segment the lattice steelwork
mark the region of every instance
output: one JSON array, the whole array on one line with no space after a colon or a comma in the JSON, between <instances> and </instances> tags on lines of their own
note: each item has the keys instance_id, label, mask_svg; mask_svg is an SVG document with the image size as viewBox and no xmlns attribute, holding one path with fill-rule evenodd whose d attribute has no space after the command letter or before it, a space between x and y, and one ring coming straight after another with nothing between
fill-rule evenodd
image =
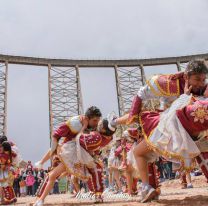
<instances>
[{"instance_id":1,"label":"lattice steelwork","mask_svg":"<svg viewBox=\"0 0 208 206\"><path fill-rule=\"evenodd\" d=\"M7 63L4 63L0 64L0 135L6 135L7 125L7 89L8 65Z\"/></svg>"},{"instance_id":2,"label":"lattice steelwork","mask_svg":"<svg viewBox=\"0 0 208 206\"><path fill-rule=\"evenodd\" d=\"M78 67L71 68L65 68L51 67L50 64L48 68L49 80L49 99L50 121L50 131L51 131L57 128L62 122L66 121L69 117L80 114L83 112L81 93L80 82Z\"/></svg>"},{"instance_id":3,"label":"lattice steelwork","mask_svg":"<svg viewBox=\"0 0 208 206\"><path fill-rule=\"evenodd\" d=\"M119 115L122 115L129 111L132 101L134 95L136 95L139 89L143 84L144 86L145 78L142 66L136 67L130 67L120 68L116 66L115 67L115 72L117 91L118 101L119 111Z\"/></svg>"}]
</instances>

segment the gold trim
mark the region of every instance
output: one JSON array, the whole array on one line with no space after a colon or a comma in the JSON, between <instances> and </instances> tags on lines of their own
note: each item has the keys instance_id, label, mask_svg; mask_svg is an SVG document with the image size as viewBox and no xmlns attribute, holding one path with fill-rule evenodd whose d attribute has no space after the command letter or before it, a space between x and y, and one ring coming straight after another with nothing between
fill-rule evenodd
<instances>
[{"instance_id":1,"label":"gold trim","mask_svg":"<svg viewBox=\"0 0 208 206\"><path fill-rule=\"evenodd\" d=\"M166 79L167 92L162 88L158 82L158 77L160 76L155 76L155 79L152 79L157 87L159 91L159 92L155 90L151 83L150 84L150 80L146 81L146 83L149 87L152 93L157 96L179 96L180 94L180 88L179 79L176 79L176 91L177 89L176 93L171 93L170 90L170 80L168 79Z\"/></svg>"},{"instance_id":2,"label":"gold trim","mask_svg":"<svg viewBox=\"0 0 208 206\"><path fill-rule=\"evenodd\" d=\"M60 154L58 154L58 156L61 162L65 167L67 172L72 175L73 175L78 178L84 181L86 181L92 176L84 176L80 173L76 172L76 173L71 169L69 168L62 158Z\"/></svg>"},{"instance_id":3,"label":"gold trim","mask_svg":"<svg viewBox=\"0 0 208 206\"><path fill-rule=\"evenodd\" d=\"M195 165L193 164L192 166L188 167L185 166L185 159L179 154L171 152L165 151L163 151L161 150L150 141L149 138L152 134L154 131L154 129L151 131L149 135L146 134L144 130L143 125L144 125L142 121L141 116L139 118L139 123L141 126L143 135L149 149L155 151L153 152L160 153L158 154L167 158L170 158L175 159L181 162L182 166L181 167L183 171L183 169L186 170L188 172L192 171L194 169Z\"/></svg>"},{"instance_id":4,"label":"gold trim","mask_svg":"<svg viewBox=\"0 0 208 206\"><path fill-rule=\"evenodd\" d=\"M102 138L98 141L100 142L94 143L96 144L87 145L87 141L86 143L85 138L84 140L86 144L85 143L86 149L87 149L91 147L94 147L100 145L101 141L102 143ZM98 149L93 149L96 150Z\"/></svg>"},{"instance_id":5,"label":"gold trim","mask_svg":"<svg viewBox=\"0 0 208 206\"><path fill-rule=\"evenodd\" d=\"M155 80L154 81L154 82L161 93L162 94L166 96L179 96L180 95L179 86L179 79L176 80L176 91L177 89L176 93L170 93L170 83L169 79L165 80L167 81L167 92L162 88L158 82L158 79L157 79Z\"/></svg>"},{"instance_id":6,"label":"gold trim","mask_svg":"<svg viewBox=\"0 0 208 206\"><path fill-rule=\"evenodd\" d=\"M157 92L150 83L149 79L148 81L147 79L146 83L150 88L151 92L156 96L161 96L161 93ZM154 81L155 83L155 80Z\"/></svg>"},{"instance_id":7,"label":"gold trim","mask_svg":"<svg viewBox=\"0 0 208 206\"><path fill-rule=\"evenodd\" d=\"M135 121L135 119L138 119L139 115L133 115L132 117L128 118L127 122L125 123L128 125L129 125Z\"/></svg>"}]
</instances>

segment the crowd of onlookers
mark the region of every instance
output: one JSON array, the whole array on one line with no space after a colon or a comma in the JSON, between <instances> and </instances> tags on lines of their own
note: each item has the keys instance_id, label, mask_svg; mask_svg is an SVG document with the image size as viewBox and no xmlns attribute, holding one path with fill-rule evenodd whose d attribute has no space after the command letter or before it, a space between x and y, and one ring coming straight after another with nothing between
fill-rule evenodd
<instances>
[{"instance_id":1,"label":"crowd of onlookers","mask_svg":"<svg viewBox=\"0 0 208 206\"><path fill-rule=\"evenodd\" d=\"M17 197L29 195L32 196L34 196L41 182L44 178L48 171L46 170L41 170L39 171L33 167L32 163L29 160L26 169L22 170L24 169L19 170L16 172L14 180L13 185L14 190L17 196Z\"/></svg>"},{"instance_id":2,"label":"crowd of onlookers","mask_svg":"<svg viewBox=\"0 0 208 206\"><path fill-rule=\"evenodd\" d=\"M33 167L32 163L29 160L28 163L25 169L23 170L19 170L16 174L14 180L13 187L17 197L29 195L30 196L35 196L36 193L42 181L46 176L49 170L39 170ZM50 194L57 194L69 192L72 194L76 194L77 193L74 180L73 177L69 176L64 176L64 177L57 179L52 190L51 190ZM177 178L178 174L173 169L172 163L161 159L157 162L158 169L160 173L160 181L168 180ZM109 188L109 175L108 160L105 156L103 159L104 172L103 173L103 181L105 188ZM86 192L88 191L88 187L87 184L77 179L77 183L79 190L82 190ZM122 175L122 171L119 179L121 182L122 187L122 191L125 191L126 184L125 177ZM198 172L193 172L192 175L199 175L202 173ZM116 181L114 184L116 189Z\"/></svg>"}]
</instances>

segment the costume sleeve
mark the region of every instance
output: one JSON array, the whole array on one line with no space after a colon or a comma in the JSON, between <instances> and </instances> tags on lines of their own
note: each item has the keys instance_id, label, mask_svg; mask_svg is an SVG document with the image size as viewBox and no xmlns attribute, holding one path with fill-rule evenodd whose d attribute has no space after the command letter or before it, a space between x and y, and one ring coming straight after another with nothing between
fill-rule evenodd
<instances>
[{"instance_id":1,"label":"costume sleeve","mask_svg":"<svg viewBox=\"0 0 208 206\"><path fill-rule=\"evenodd\" d=\"M137 119L138 119L138 117L142 107L142 102L146 100L149 100L158 98L163 95L162 94L161 95L157 89L154 90L158 91L158 96L156 96L156 94L151 89L149 85L144 85L146 86L141 87L138 92L137 95L134 96L131 107L129 114L129 116L127 124L130 124ZM154 82L153 85L154 87Z\"/></svg>"},{"instance_id":2,"label":"costume sleeve","mask_svg":"<svg viewBox=\"0 0 208 206\"><path fill-rule=\"evenodd\" d=\"M57 138L58 140L62 137L68 137L70 135L73 137L81 131L82 125L81 121L79 116L75 116L70 118L69 119L69 120L62 124L58 129L54 131L53 137Z\"/></svg>"},{"instance_id":3,"label":"costume sleeve","mask_svg":"<svg viewBox=\"0 0 208 206\"><path fill-rule=\"evenodd\" d=\"M54 137L59 140L62 136L63 137L67 136L69 132L69 128L66 123L65 123L61 124L61 125L58 129L54 131L53 137Z\"/></svg>"},{"instance_id":4,"label":"costume sleeve","mask_svg":"<svg viewBox=\"0 0 208 206\"><path fill-rule=\"evenodd\" d=\"M179 84L179 80L177 79L170 79L171 75L155 75L149 80L148 80L146 85L140 88L137 94L134 98L132 102L131 108L129 113L129 117L127 123L128 124L130 124L137 119L138 119L139 114L141 111L143 101L154 99L158 99L162 97L163 97L163 100L167 100L170 98L176 97L180 95Z\"/></svg>"}]
</instances>

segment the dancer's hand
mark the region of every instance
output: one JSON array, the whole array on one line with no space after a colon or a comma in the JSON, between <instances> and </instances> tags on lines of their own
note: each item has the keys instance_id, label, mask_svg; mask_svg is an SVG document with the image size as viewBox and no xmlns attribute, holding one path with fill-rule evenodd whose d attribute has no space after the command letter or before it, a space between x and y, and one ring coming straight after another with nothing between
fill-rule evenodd
<instances>
[{"instance_id":1,"label":"dancer's hand","mask_svg":"<svg viewBox=\"0 0 208 206\"><path fill-rule=\"evenodd\" d=\"M204 95L204 97L208 98L208 86L207 84L205 91L203 95Z\"/></svg>"},{"instance_id":2,"label":"dancer's hand","mask_svg":"<svg viewBox=\"0 0 208 206\"><path fill-rule=\"evenodd\" d=\"M190 95L191 93L192 86L189 86L188 84L188 80L185 81L184 94Z\"/></svg>"}]
</instances>

